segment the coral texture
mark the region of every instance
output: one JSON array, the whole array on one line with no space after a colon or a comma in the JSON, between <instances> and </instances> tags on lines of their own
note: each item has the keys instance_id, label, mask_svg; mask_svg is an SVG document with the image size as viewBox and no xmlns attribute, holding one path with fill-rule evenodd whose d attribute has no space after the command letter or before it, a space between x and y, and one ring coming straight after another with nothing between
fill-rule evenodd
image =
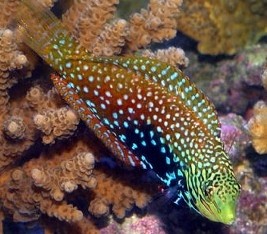
<instances>
[{"instance_id":1,"label":"coral texture","mask_svg":"<svg viewBox=\"0 0 267 234\"><path fill-rule=\"evenodd\" d=\"M163 227L164 226L162 222L157 216L153 215L148 215L144 217L141 218L134 215L132 217L126 218L124 223L120 224L117 223L113 221L109 226L100 230L100 234L107 234L111 233L124 234L129 232L129 230L133 230L132 233L139 234L145 233L147 234L151 234L155 233L160 234L164 234L166 233Z\"/></svg>"},{"instance_id":2,"label":"coral texture","mask_svg":"<svg viewBox=\"0 0 267 234\"><path fill-rule=\"evenodd\" d=\"M247 0L241 0L231 1L221 0L217 1L213 0L189 0L184 2L183 9L177 17L179 30L193 38L199 42L198 48L201 53L210 54L219 54L223 53L228 54L232 54L244 47L255 43L259 38L267 33L266 21L267 17L267 5L266 1L257 0L253 1Z\"/></svg>"},{"instance_id":3,"label":"coral texture","mask_svg":"<svg viewBox=\"0 0 267 234\"><path fill-rule=\"evenodd\" d=\"M262 101L258 101L260 102L256 103L253 109L253 116L250 120L248 124L249 131L251 135L252 139L252 143L255 149L259 154L263 154L267 153L267 105Z\"/></svg>"},{"instance_id":4,"label":"coral texture","mask_svg":"<svg viewBox=\"0 0 267 234\"><path fill-rule=\"evenodd\" d=\"M13 0L7 1L1 0L0 5L1 8L4 13L5 14L1 14L0 19L0 26L1 28L5 28L12 19L12 16L15 12L18 6L19 2L18 0Z\"/></svg>"},{"instance_id":5,"label":"coral texture","mask_svg":"<svg viewBox=\"0 0 267 234\"><path fill-rule=\"evenodd\" d=\"M122 49L128 53L132 53L147 46L152 42L161 42L173 38L176 33L177 24L175 18L179 11L182 1L180 0L154 0L149 2L147 9L143 9L138 13L134 13L128 21L121 19L114 19L113 16L116 9L117 0L109 1L101 0L96 3L95 1L83 1L75 0L75 2L67 12L63 16L63 22L79 41L85 47L96 55L105 55L109 56L115 54L120 54Z\"/></svg>"},{"instance_id":6,"label":"coral texture","mask_svg":"<svg viewBox=\"0 0 267 234\"><path fill-rule=\"evenodd\" d=\"M145 50L142 52L142 56L157 59L166 62L174 66L177 66L181 68L186 67L187 67L189 63L189 59L186 57L184 52L182 49L174 47L170 47L167 49L160 49L155 52L153 52L150 50Z\"/></svg>"},{"instance_id":7,"label":"coral texture","mask_svg":"<svg viewBox=\"0 0 267 234\"><path fill-rule=\"evenodd\" d=\"M224 143L224 145L226 152L228 152L230 158L233 163L234 166L237 165L244 160L245 156L244 153L243 153L249 144L250 143L250 139L248 131L245 129L246 123L246 121L240 116L232 113L228 114L228 115L220 117L221 127L221 137Z\"/></svg>"},{"instance_id":8,"label":"coral texture","mask_svg":"<svg viewBox=\"0 0 267 234\"><path fill-rule=\"evenodd\" d=\"M194 54L186 53L190 60L190 65L184 71L197 85L201 89L203 90L215 105L219 111L219 112L226 113L232 112L241 115L245 115L248 107L252 105L260 99L266 98L266 93L262 88L262 71L266 61L267 47L265 43L261 45L255 45L240 52L231 59L224 59L214 63L207 60L199 61L199 58Z\"/></svg>"},{"instance_id":9,"label":"coral texture","mask_svg":"<svg viewBox=\"0 0 267 234\"><path fill-rule=\"evenodd\" d=\"M252 143L256 151L260 154L266 154L267 152L267 104L263 101L262 100L257 102L254 106L253 111L253 117L249 120L248 124L248 128L252 138ZM267 91L266 86L267 68L264 69L262 76L262 84L265 88Z\"/></svg>"},{"instance_id":10,"label":"coral texture","mask_svg":"<svg viewBox=\"0 0 267 234\"><path fill-rule=\"evenodd\" d=\"M23 68L27 63L27 59L25 55L20 51L19 50L14 37L14 33L11 30L2 28L0 31L0 54L1 58L0 65L0 82L1 84L0 91L1 109L7 109L3 107L6 107L8 100L9 96L7 91L13 84L17 82L17 78L16 74L12 73L13 70L19 70Z\"/></svg>"}]
</instances>

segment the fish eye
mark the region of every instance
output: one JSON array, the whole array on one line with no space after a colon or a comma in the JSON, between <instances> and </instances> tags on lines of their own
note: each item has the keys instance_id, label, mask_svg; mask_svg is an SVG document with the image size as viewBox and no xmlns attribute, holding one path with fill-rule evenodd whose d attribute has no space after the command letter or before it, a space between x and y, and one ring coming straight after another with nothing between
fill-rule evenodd
<instances>
[{"instance_id":1,"label":"fish eye","mask_svg":"<svg viewBox=\"0 0 267 234\"><path fill-rule=\"evenodd\" d=\"M212 185L209 184L211 183L204 183L203 188L203 192L205 196L205 197L210 199L212 196L214 191L212 190L214 190Z\"/></svg>"},{"instance_id":2,"label":"fish eye","mask_svg":"<svg viewBox=\"0 0 267 234\"><path fill-rule=\"evenodd\" d=\"M204 194L206 197L210 197L211 196L211 192L210 188L205 188L204 190Z\"/></svg>"}]
</instances>

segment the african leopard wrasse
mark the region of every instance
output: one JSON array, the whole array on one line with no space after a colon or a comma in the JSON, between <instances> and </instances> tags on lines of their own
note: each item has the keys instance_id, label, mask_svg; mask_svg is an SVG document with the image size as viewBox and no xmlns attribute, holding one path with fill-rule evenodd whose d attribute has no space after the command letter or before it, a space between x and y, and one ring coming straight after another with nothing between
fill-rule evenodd
<instances>
[{"instance_id":1,"label":"african leopard wrasse","mask_svg":"<svg viewBox=\"0 0 267 234\"><path fill-rule=\"evenodd\" d=\"M20 8L17 17L25 42L47 62L59 75L51 76L54 84L62 96L73 109L77 111L81 118L86 124L120 160L129 165L153 170L162 182L169 186L177 186L177 204L180 199L184 199L189 206L210 220L230 224L235 220L236 210L236 205L240 190L240 186L235 178L231 164L220 139L220 125L214 107L201 91L180 71L168 64L159 61L141 57L94 57L74 39L57 18L48 10L43 8L37 1L29 0L23 0Z\"/></svg>"}]
</instances>

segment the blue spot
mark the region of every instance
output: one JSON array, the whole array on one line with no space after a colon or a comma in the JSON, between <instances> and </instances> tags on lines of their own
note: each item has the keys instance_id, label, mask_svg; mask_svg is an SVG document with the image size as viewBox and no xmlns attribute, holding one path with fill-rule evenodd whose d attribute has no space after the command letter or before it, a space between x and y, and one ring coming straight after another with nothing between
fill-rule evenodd
<instances>
[{"instance_id":1,"label":"blue spot","mask_svg":"<svg viewBox=\"0 0 267 234\"><path fill-rule=\"evenodd\" d=\"M132 145L132 150L134 150L138 148L138 147L134 142Z\"/></svg>"},{"instance_id":2,"label":"blue spot","mask_svg":"<svg viewBox=\"0 0 267 234\"><path fill-rule=\"evenodd\" d=\"M174 73L170 76L170 79L173 80L178 77L178 73L176 72Z\"/></svg>"},{"instance_id":3,"label":"blue spot","mask_svg":"<svg viewBox=\"0 0 267 234\"><path fill-rule=\"evenodd\" d=\"M160 140L161 144L165 144L166 141L165 140L163 137L160 137Z\"/></svg>"},{"instance_id":4,"label":"blue spot","mask_svg":"<svg viewBox=\"0 0 267 234\"><path fill-rule=\"evenodd\" d=\"M165 154L166 152L166 151L165 147L161 147L161 150L160 148L161 153Z\"/></svg>"},{"instance_id":5,"label":"blue spot","mask_svg":"<svg viewBox=\"0 0 267 234\"><path fill-rule=\"evenodd\" d=\"M121 135L119 135L120 140L123 142L127 141L126 140L126 136L123 134Z\"/></svg>"},{"instance_id":6,"label":"blue spot","mask_svg":"<svg viewBox=\"0 0 267 234\"><path fill-rule=\"evenodd\" d=\"M166 164L168 164L169 166L170 162L170 158L168 157L166 157Z\"/></svg>"},{"instance_id":7,"label":"blue spot","mask_svg":"<svg viewBox=\"0 0 267 234\"><path fill-rule=\"evenodd\" d=\"M144 65L142 65L141 68L144 72L146 70L146 66Z\"/></svg>"},{"instance_id":8,"label":"blue spot","mask_svg":"<svg viewBox=\"0 0 267 234\"><path fill-rule=\"evenodd\" d=\"M72 65L71 62L68 62L65 64L66 68L71 68Z\"/></svg>"},{"instance_id":9,"label":"blue spot","mask_svg":"<svg viewBox=\"0 0 267 234\"><path fill-rule=\"evenodd\" d=\"M123 124L125 128L128 128L129 126L128 122L126 121L125 120Z\"/></svg>"},{"instance_id":10,"label":"blue spot","mask_svg":"<svg viewBox=\"0 0 267 234\"><path fill-rule=\"evenodd\" d=\"M154 65L152 68L151 66L151 71L154 72L156 72L157 69Z\"/></svg>"},{"instance_id":11,"label":"blue spot","mask_svg":"<svg viewBox=\"0 0 267 234\"><path fill-rule=\"evenodd\" d=\"M165 75L166 75L170 67L168 66L166 69L162 70L161 74L164 76Z\"/></svg>"},{"instance_id":12,"label":"blue spot","mask_svg":"<svg viewBox=\"0 0 267 234\"><path fill-rule=\"evenodd\" d=\"M88 81L93 82L94 81L94 77L93 76L89 76L88 79Z\"/></svg>"},{"instance_id":13,"label":"blue spot","mask_svg":"<svg viewBox=\"0 0 267 234\"><path fill-rule=\"evenodd\" d=\"M179 176L183 176L183 172L182 174L181 170L178 169L177 172L178 177Z\"/></svg>"},{"instance_id":14,"label":"blue spot","mask_svg":"<svg viewBox=\"0 0 267 234\"><path fill-rule=\"evenodd\" d=\"M86 104L90 107L91 105L91 101L90 100L86 100Z\"/></svg>"},{"instance_id":15,"label":"blue spot","mask_svg":"<svg viewBox=\"0 0 267 234\"><path fill-rule=\"evenodd\" d=\"M135 125L138 125L138 120L135 120L133 121Z\"/></svg>"},{"instance_id":16,"label":"blue spot","mask_svg":"<svg viewBox=\"0 0 267 234\"><path fill-rule=\"evenodd\" d=\"M65 40L63 39L58 41L60 42L59 43L62 45L66 44L65 43Z\"/></svg>"},{"instance_id":17,"label":"blue spot","mask_svg":"<svg viewBox=\"0 0 267 234\"><path fill-rule=\"evenodd\" d=\"M100 105L102 109L106 109L106 105L102 103L100 104L102 105Z\"/></svg>"},{"instance_id":18,"label":"blue spot","mask_svg":"<svg viewBox=\"0 0 267 234\"><path fill-rule=\"evenodd\" d=\"M112 114L114 119L117 119L118 118L118 114L115 112Z\"/></svg>"},{"instance_id":19,"label":"blue spot","mask_svg":"<svg viewBox=\"0 0 267 234\"><path fill-rule=\"evenodd\" d=\"M71 82L69 82L67 86L70 88L75 88L74 84Z\"/></svg>"},{"instance_id":20,"label":"blue spot","mask_svg":"<svg viewBox=\"0 0 267 234\"><path fill-rule=\"evenodd\" d=\"M128 111L131 115L134 111L133 108L128 108Z\"/></svg>"},{"instance_id":21,"label":"blue spot","mask_svg":"<svg viewBox=\"0 0 267 234\"><path fill-rule=\"evenodd\" d=\"M95 108L91 108L92 112L97 113L97 110Z\"/></svg>"},{"instance_id":22,"label":"blue spot","mask_svg":"<svg viewBox=\"0 0 267 234\"><path fill-rule=\"evenodd\" d=\"M143 141L140 143L144 146L146 146L147 145L145 141Z\"/></svg>"},{"instance_id":23,"label":"blue spot","mask_svg":"<svg viewBox=\"0 0 267 234\"><path fill-rule=\"evenodd\" d=\"M110 123L108 119L106 118L103 119L104 124L109 125L110 125Z\"/></svg>"}]
</instances>

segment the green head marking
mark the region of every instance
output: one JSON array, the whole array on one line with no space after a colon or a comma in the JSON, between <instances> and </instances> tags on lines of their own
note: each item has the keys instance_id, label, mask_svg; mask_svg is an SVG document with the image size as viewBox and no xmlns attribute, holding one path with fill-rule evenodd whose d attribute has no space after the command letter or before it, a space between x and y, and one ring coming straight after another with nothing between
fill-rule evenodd
<instances>
[{"instance_id":1,"label":"green head marking","mask_svg":"<svg viewBox=\"0 0 267 234\"><path fill-rule=\"evenodd\" d=\"M214 147L215 151L215 156L204 157L203 162L199 163L199 158L192 162L185 174L187 186L187 191L182 195L189 206L197 210L200 214L209 219L216 222L219 222L230 225L234 222L236 215L236 206L240 191L240 187L234 175L233 170L228 157L222 147L222 144L220 143Z\"/></svg>"},{"instance_id":2,"label":"green head marking","mask_svg":"<svg viewBox=\"0 0 267 234\"><path fill-rule=\"evenodd\" d=\"M203 184L202 188L203 198L196 201L196 206L202 215L213 221L222 223L227 224L231 224L234 222L236 214L236 205L239 193L240 187L236 181L233 175L229 172L225 171L225 174L217 174L217 179L212 180L208 180Z\"/></svg>"}]
</instances>

